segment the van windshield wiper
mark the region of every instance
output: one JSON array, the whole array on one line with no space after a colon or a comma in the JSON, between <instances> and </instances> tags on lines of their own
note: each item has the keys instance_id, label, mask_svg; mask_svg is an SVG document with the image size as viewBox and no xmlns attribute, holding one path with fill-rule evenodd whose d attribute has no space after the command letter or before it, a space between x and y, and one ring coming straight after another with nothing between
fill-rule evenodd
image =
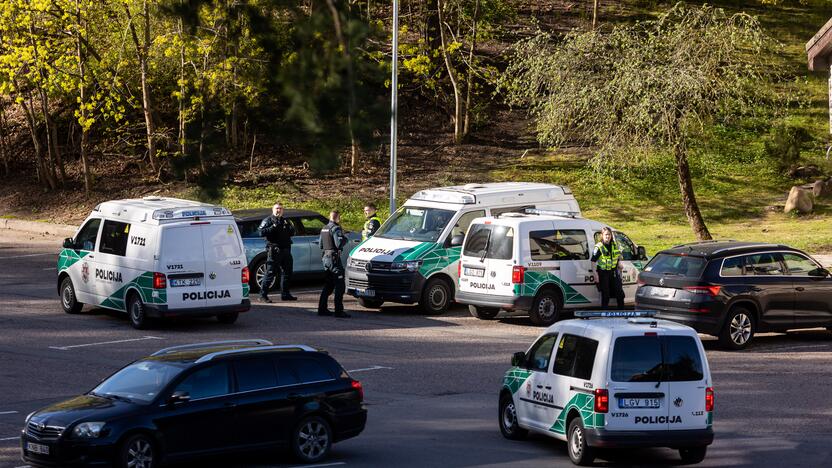
<instances>
[{"instance_id":1,"label":"van windshield wiper","mask_svg":"<svg viewBox=\"0 0 832 468\"><path fill-rule=\"evenodd\" d=\"M488 252L488 250L490 246L491 239L493 231L489 230L487 239L484 247L483 252L480 258L480 262L483 262Z\"/></svg>"}]
</instances>

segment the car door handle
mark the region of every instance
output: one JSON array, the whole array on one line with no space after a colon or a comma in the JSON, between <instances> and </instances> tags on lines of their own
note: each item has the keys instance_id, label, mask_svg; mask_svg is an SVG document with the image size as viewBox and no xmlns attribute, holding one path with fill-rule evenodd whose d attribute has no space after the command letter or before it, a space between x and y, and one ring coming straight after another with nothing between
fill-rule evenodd
<instances>
[{"instance_id":1,"label":"car door handle","mask_svg":"<svg viewBox=\"0 0 832 468\"><path fill-rule=\"evenodd\" d=\"M92 254L88 255L87 254L87 258L91 258L90 259L94 258L94 255L90 255Z\"/></svg>"},{"instance_id":2,"label":"car door handle","mask_svg":"<svg viewBox=\"0 0 832 468\"><path fill-rule=\"evenodd\" d=\"M798 291L803 291L806 289L803 287L796 287L795 290Z\"/></svg>"}]
</instances>

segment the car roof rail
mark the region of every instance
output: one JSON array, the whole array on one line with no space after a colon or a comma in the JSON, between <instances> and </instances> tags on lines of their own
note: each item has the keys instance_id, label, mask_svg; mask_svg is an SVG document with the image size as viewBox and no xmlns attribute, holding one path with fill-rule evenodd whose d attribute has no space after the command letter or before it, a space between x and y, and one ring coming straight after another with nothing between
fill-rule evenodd
<instances>
[{"instance_id":1,"label":"car roof rail","mask_svg":"<svg viewBox=\"0 0 832 468\"><path fill-rule=\"evenodd\" d=\"M238 346L257 347L274 345L270 341L263 339L250 339L248 340L232 340L209 342L196 343L165 348L155 352L150 356L153 357L160 356L182 351L191 350L215 346Z\"/></svg>"},{"instance_id":2,"label":"car roof rail","mask_svg":"<svg viewBox=\"0 0 832 468\"><path fill-rule=\"evenodd\" d=\"M320 350L306 345L296 344L291 345L274 345L250 347L234 349L219 351L204 355L195 361L196 364L209 361L221 356L249 352L255 352L275 350L290 351L319 352Z\"/></svg>"},{"instance_id":3,"label":"car roof rail","mask_svg":"<svg viewBox=\"0 0 832 468\"><path fill-rule=\"evenodd\" d=\"M708 240L698 241L676 245L670 248L673 249L684 247L688 247L690 249L695 246L704 244L719 243L728 243L733 242L735 243L740 241L733 239L714 239Z\"/></svg>"}]
</instances>

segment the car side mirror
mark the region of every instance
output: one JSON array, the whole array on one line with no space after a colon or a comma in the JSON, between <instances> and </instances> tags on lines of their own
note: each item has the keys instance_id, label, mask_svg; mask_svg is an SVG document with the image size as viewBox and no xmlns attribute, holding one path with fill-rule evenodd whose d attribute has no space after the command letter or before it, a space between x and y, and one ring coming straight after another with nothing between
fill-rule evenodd
<instances>
[{"instance_id":1,"label":"car side mirror","mask_svg":"<svg viewBox=\"0 0 832 468\"><path fill-rule=\"evenodd\" d=\"M637 255L639 260L647 260L648 258L647 259L646 249L642 246L638 246L637 249Z\"/></svg>"},{"instance_id":2,"label":"car side mirror","mask_svg":"<svg viewBox=\"0 0 832 468\"><path fill-rule=\"evenodd\" d=\"M63 248L68 249L75 249L75 243L73 239L71 238L65 238L63 242Z\"/></svg>"},{"instance_id":3,"label":"car side mirror","mask_svg":"<svg viewBox=\"0 0 832 468\"><path fill-rule=\"evenodd\" d=\"M450 242L450 246L453 247L462 246L465 238L464 234L458 234L453 236Z\"/></svg>"},{"instance_id":4,"label":"car side mirror","mask_svg":"<svg viewBox=\"0 0 832 468\"><path fill-rule=\"evenodd\" d=\"M182 391L175 391L168 399L168 403L172 405L181 404L190 401L190 396L188 392Z\"/></svg>"},{"instance_id":5,"label":"car side mirror","mask_svg":"<svg viewBox=\"0 0 832 468\"><path fill-rule=\"evenodd\" d=\"M517 352L512 355L511 365L515 367L526 367L526 356L524 352Z\"/></svg>"},{"instance_id":6,"label":"car side mirror","mask_svg":"<svg viewBox=\"0 0 832 468\"><path fill-rule=\"evenodd\" d=\"M810 276L824 278L830 276L830 274L829 270L820 267L808 272L809 277Z\"/></svg>"}]
</instances>

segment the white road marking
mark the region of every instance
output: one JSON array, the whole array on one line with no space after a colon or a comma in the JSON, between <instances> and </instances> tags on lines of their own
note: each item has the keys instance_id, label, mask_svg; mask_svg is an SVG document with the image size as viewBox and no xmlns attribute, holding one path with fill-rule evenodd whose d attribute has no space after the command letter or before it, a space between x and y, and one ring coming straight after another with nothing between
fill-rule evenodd
<instances>
[{"instance_id":1,"label":"white road marking","mask_svg":"<svg viewBox=\"0 0 832 468\"><path fill-rule=\"evenodd\" d=\"M58 350L68 350L74 348L86 347L93 346L130 342L148 340L161 340L165 338L161 337L149 336L145 336L141 338L128 339L94 343L75 345L59 347L51 346L48 348Z\"/></svg>"},{"instance_id":2,"label":"white road marking","mask_svg":"<svg viewBox=\"0 0 832 468\"><path fill-rule=\"evenodd\" d=\"M48 268L43 268L43 271L56 270L56 267L50 267Z\"/></svg>"},{"instance_id":3,"label":"white road marking","mask_svg":"<svg viewBox=\"0 0 832 468\"><path fill-rule=\"evenodd\" d=\"M323 464L309 465L300 465L292 467L293 468L313 468L326 467L333 466L346 465L346 463L344 462L336 462L332 463Z\"/></svg>"},{"instance_id":4,"label":"white road marking","mask_svg":"<svg viewBox=\"0 0 832 468\"><path fill-rule=\"evenodd\" d=\"M18 414L18 411L0 411L0 415Z\"/></svg>"},{"instance_id":5,"label":"white road marking","mask_svg":"<svg viewBox=\"0 0 832 468\"><path fill-rule=\"evenodd\" d=\"M0 441L7 441L14 440L18 440L21 438L19 437L9 437L5 438L0 438Z\"/></svg>"},{"instance_id":6,"label":"white road marking","mask_svg":"<svg viewBox=\"0 0 832 468\"><path fill-rule=\"evenodd\" d=\"M347 372L352 373L357 372L370 371L384 369L393 369L392 367L380 366L377 365L372 367L366 368L356 369L352 370L348 370Z\"/></svg>"},{"instance_id":7,"label":"white road marking","mask_svg":"<svg viewBox=\"0 0 832 468\"><path fill-rule=\"evenodd\" d=\"M45 256L49 255L54 256L58 256L54 252L52 253L47 253L29 254L10 256L4 257L0 257L0 261L1 260L31 257L41 256Z\"/></svg>"}]
</instances>

